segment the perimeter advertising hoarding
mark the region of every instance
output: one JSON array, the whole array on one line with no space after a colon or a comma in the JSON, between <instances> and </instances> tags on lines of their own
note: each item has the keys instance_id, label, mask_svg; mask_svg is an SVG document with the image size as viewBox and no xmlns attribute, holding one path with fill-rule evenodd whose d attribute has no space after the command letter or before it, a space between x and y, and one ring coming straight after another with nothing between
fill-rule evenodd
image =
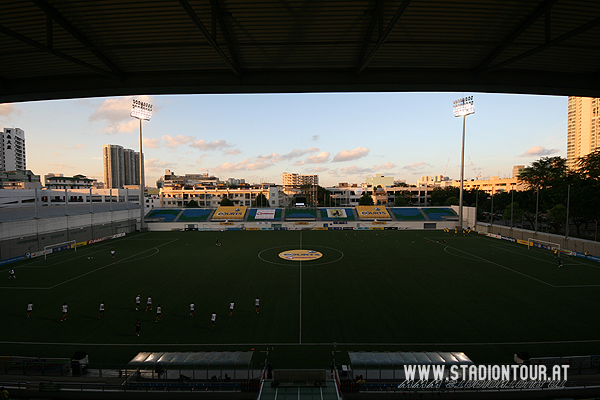
<instances>
[{"instance_id":1,"label":"perimeter advertising hoarding","mask_svg":"<svg viewBox=\"0 0 600 400\"><path fill-rule=\"evenodd\" d=\"M255 219L259 220L260 219L264 220L267 219L274 219L276 210L274 209L260 209L256 211Z\"/></svg>"},{"instance_id":2,"label":"perimeter advertising hoarding","mask_svg":"<svg viewBox=\"0 0 600 400\"><path fill-rule=\"evenodd\" d=\"M358 215L360 219L391 219L385 207L381 206L357 206L356 208Z\"/></svg>"},{"instance_id":3,"label":"perimeter advertising hoarding","mask_svg":"<svg viewBox=\"0 0 600 400\"><path fill-rule=\"evenodd\" d=\"M216 211L212 217L213 220L223 219L224 220L239 220L243 219L246 212L246 206L220 206Z\"/></svg>"},{"instance_id":4,"label":"perimeter advertising hoarding","mask_svg":"<svg viewBox=\"0 0 600 400\"><path fill-rule=\"evenodd\" d=\"M332 209L328 208L327 211L327 216L330 218L347 218L346 210L342 208L338 208Z\"/></svg>"}]
</instances>

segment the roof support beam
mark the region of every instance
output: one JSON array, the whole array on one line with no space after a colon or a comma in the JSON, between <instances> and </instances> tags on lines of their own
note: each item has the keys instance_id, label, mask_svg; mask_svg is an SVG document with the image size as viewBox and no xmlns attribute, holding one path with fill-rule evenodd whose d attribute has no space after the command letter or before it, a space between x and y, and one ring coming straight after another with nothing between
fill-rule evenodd
<instances>
[{"instance_id":1,"label":"roof support beam","mask_svg":"<svg viewBox=\"0 0 600 400\"><path fill-rule=\"evenodd\" d=\"M571 38L588 30L596 27L600 25L600 17L599 17L578 28L564 34L557 38L510 59L495 65L480 72L487 73L504 67L515 62L540 52Z\"/></svg>"},{"instance_id":2,"label":"roof support beam","mask_svg":"<svg viewBox=\"0 0 600 400\"><path fill-rule=\"evenodd\" d=\"M200 30L206 39L209 43L211 47L216 50L220 57L224 60L226 64L236 75L241 76L241 71L239 67L231 61L227 57L217 43L212 37L208 31L200 20L187 0L179 0L180 3L194 23Z\"/></svg>"},{"instance_id":3,"label":"roof support beam","mask_svg":"<svg viewBox=\"0 0 600 400\"><path fill-rule=\"evenodd\" d=\"M358 76L366 67L377 52L385 42L391 33L395 26L410 3L411 0L404 0L400 6L381 37L380 37L375 46L369 55L362 63L357 69L355 75Z\"/></svg>"},{"instance_id":4,"label":"roof support beam","mask_svg":"<svg viewBox=\"0 0 600 400\"><path fill-rule=\"evenodd\" d=\"M53 21L51 17L47 15L46 20L46 31L47 47L50 49L54 48L53 47Z\"/></svg>"},{"instance_id":5,"label":"roof support beam","mask_svg":"<svg viewBox=\"0 0 600 400\"><path fill-rule=\"evenodd\" d=\"M121 76L113 72L109 71L103 69L80 60L75 58L56 50L50 48L38 42L24 36L5 27L0 24L0 32L15 39L28 44L40 50L58 57L71 62L92 70L101 74L115 78L121 78Z\"/></svg>"},{"instance_id":6,"label":"roof support beam","mask_svg":"<svg viewBox=\"0 0 600 400\"><path fill-rule=\"evenodd\" d=\"M376 4L372 14L369 26L365 35L359 56L357 66L357 72L362 64L370 41L378 21L382 17L384 0L376 0Z\"/></svg>"},{"instance_id":7,"label":"roof support beam","mask_svg":"<svg viewBox=\"0 0 600 400\"><path fill-rule=\"evenodd\" d=\"M80 32L64 17L44 0L32 0L35 5L37 6L67 31L86 48L90 51L101 61L115 74L121 76L124 74L117 68L111 60L107 57L89 40Z\"/></svg>"},{"instance_id":8,"label":"roof support beam","mask_svg":"<svg viewBox=\"0 0 600 400\"><path fill-rule=\"evenodd\" d=\"M551 8L558 0L547 0L537 7L533 12L524 22L513 30L508 36L493 52L489 54L479 66L475 70L476 75L481 72L495 59L511 44L529 27L547 12L549 12Z\"/></svg>"},{"instance_id":9,"label":"roof support beam","mask_svg":"<svg viewBox=\"0 0 600 400\"><path fill-rule=\"evenodd\" d=\"M239 62L237 58L236 50L234 46L230 36L225 22L221 11L219 5L218 0L210 0L213 12L219 25L221 32L226 43L228 47L231 57L233 65L237 66L239 71ZM215 39L216 41L216 35L214 35Z\"/></svg>"}]
</instances>

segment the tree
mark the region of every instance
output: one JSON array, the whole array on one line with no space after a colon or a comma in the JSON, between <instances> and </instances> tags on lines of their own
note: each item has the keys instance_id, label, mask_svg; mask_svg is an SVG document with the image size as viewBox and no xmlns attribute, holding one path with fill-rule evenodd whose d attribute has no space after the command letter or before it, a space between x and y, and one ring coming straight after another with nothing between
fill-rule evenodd
<instances>
[{"instance_id":1,"label":"tree","mask_svg":"<svg viewBox=\"0 0 600 400\"><path fill-rule=\"evenodd\" d=\"M555 233L560 234L560 228L565 221L567 216L567 211L565 206L561 204L557 204L549 210L548 215L551 221L551 225L554 227Z\"/></svg>"},{"instance_id":2,"label":"tree","mask_svg":"<svg viewBox=\"0 0 600 400\"><path fill-rule=\"evenodd\" d=\"M559 181L563 181L567 174L566 159L559 156L553 157L543 157L538 160L531 163L531 166L524 168L517 178L525 183L531 189L544 189L552 186Z\"/></svg>"},{"instance_id":3,"label":"tree","mask_svg":"<svg viewBox=\"0 0 600 400\"><path fill-rule=\"evenodd\" d=\"M438 187L434 188L431 194L431 205L436 206L441 206L445 205L446 200L451 197L455 197L458 198L460 194L460 188L451 186L442 188ZM458 205L458 200L457 203Z\"/></svg>"},{"instance_id":4,"label":"tree","mask_svg":"<svg viewBox=\"0 0 600 400\"><path fill-rule=\"evenodd\" d=\"M254 206L261 207L267 207L269 206L269 202L265 195L263 193L259 193L256 197L255 201L251 204Z\"/></svg>"},{"instance_id":5,"label":"tree","mask_svg":"<svg viewBox=\"0 0 600 400\"><path fill-rule=\"evenodd\" d=\"M507 222L511 220L511 208L512 210L512 216L513 222L521 221L523 217L523 211L520 207L518 202L513 202L508 205L504 208L503 217L503 219Z\"/></svg>"},{"instance_id":6,"label":"tree","mask_svg":"<svg viewBox=\"0 0 600 400\"><path fill-rule=\"evenodd\" d=\"M365 191L359 200L359 205L364 205L368 206L370 205L374 205L373 199L369 193Z\"/></svg>"},{"instance_id":7,"label":"tree","mask_svg":"<svg viewBox=\"0 0 600 400\"><path fill-rule=\"evenodd\" d=\"M444 203L445 206L459 205L459 198L454 196L446 199Z\"/></svg>"},{"instance_id":8,"label":"tree","mask_svg":"<svg viewBox=\"0 0 600 400\"><path fill-rule=\"evenodd\" d=\"M199 206L196 200L190 200L186 205L185 207L188 208L198 208Z\"/></svg>"},{"instance_id":9,"label":"tree","mask_svg":"<svg viewBox=\"0 0 600 400\"><path fill-rule=\"evenodd\" d=\"M224 194L222 199L220 203L221 206L234 206L233 200L232 202L225 194Z\"/></svg>"},{"instance_id":10,"label":"tree","mask_svg":"<svg viewBox=\"0 0 600 400\"><path fill-rule=\"evenodd\" d=\"M397 190L395 198L394 205L395 206L399 207L403 206L407 206L410 205L411 195L410 191L406 191L398 192Z\"/></svg>"},{"instance_id":11,"label":"tree","mask_svg":"<svg viewBox=\"0 0 600 400\"><path fill-rule=\"evenodd\" d=\"M583 179L592 179L596 181L600 181L600 150L597 150L583 157L579 158L577 162L577 168L576 173Z\"/></svg>"}]
</instances>

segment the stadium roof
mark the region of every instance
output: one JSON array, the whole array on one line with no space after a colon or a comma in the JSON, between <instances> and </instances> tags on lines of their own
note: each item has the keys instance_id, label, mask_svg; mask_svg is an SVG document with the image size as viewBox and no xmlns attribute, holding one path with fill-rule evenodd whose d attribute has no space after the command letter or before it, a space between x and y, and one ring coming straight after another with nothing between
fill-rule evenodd
<instances>
[{"instance_id":1,"label":"stadium roof","mask_svg":"<svg viewBox=\"0 0 600 400\"><path fill-rule=\"evenodd\" d=\"M88 202L87 204L69 204L67 209L64 205L60 206L40 206L37 211L39 219L64 217L68 213L69 216L90 214L90 206ZM36 211L35 206L25 206L21 207L6 207L0 208L0 222L6 222L28 220L33 220L36 216ZM123 202L115 202L111 203L92 203L92 211L95 213L103 213L112 211L133 210L140 210L139 204Z\"/></svg>"},{"instance_id":2,"label":"stadium roof","mask_svg":"<svg viewBox=\"0 0 600 400\"><path fill-rule=\"evenodd\" d=\"M3 0L0 5L0 102L139 94L409 91L458 91L600 96L600 2L585 0L406 0L330 1L270 0L149 0L145 1L119 0Z\"/></svg>"}]
</instances>

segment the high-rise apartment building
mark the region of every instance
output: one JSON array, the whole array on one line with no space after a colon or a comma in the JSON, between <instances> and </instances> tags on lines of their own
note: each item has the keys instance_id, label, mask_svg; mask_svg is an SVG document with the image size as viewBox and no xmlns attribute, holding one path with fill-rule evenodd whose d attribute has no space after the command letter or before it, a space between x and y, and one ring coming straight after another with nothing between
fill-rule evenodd
<instances>
[{"instance_id":1,"label":"high-rise apartment building","mask_svg":"<svg viewBox=\"0 0 600 400\"><path fill-rule=\"evenodd\" d=\"M103 152L104 181L106 188L122 188L126 185L139 185L139 153L129 149L125 149L121 146L117 145L103 145Z\"/></svg>"},{"instance_id":2,"label":"high-rise apartment building","mask_svg":"<svg viewBox=\"0 0 600 400\"><path fill-rule=\"evenodd\" d=\"M291 173L284 172L282 175L282 182L284 187L299 187L303 185L318 185L319 181L318 179L318 175L302 175L295 173Z\"/></svg>"},{"instance_id":3,"label":"high-rise apartment building","mask_svg":"<svg viewBox=\"0 0 600 400\"><path fill-rule=\"evenodd\" d=\"M567 149L567 167L570 169L576 168L578 159L600 149L600 137L599 133L600 125L600 116L599 112L600 102L599 98L580 97L570 96L568 100L568 116Z\"/></svg>"},{"instance_id":4,"label":"high-rise apartment building","mask_svg":"<svg viewBox=\"0 0 600 400\"><path fill-rule=\"evenodd\" d=\"M25 142L24 131L19 128L4 128L0 136L0 146L2 150L0 157L0 170L7 171L22 171L26 170L26 161Z\"/></svg>"}]
</instances>

